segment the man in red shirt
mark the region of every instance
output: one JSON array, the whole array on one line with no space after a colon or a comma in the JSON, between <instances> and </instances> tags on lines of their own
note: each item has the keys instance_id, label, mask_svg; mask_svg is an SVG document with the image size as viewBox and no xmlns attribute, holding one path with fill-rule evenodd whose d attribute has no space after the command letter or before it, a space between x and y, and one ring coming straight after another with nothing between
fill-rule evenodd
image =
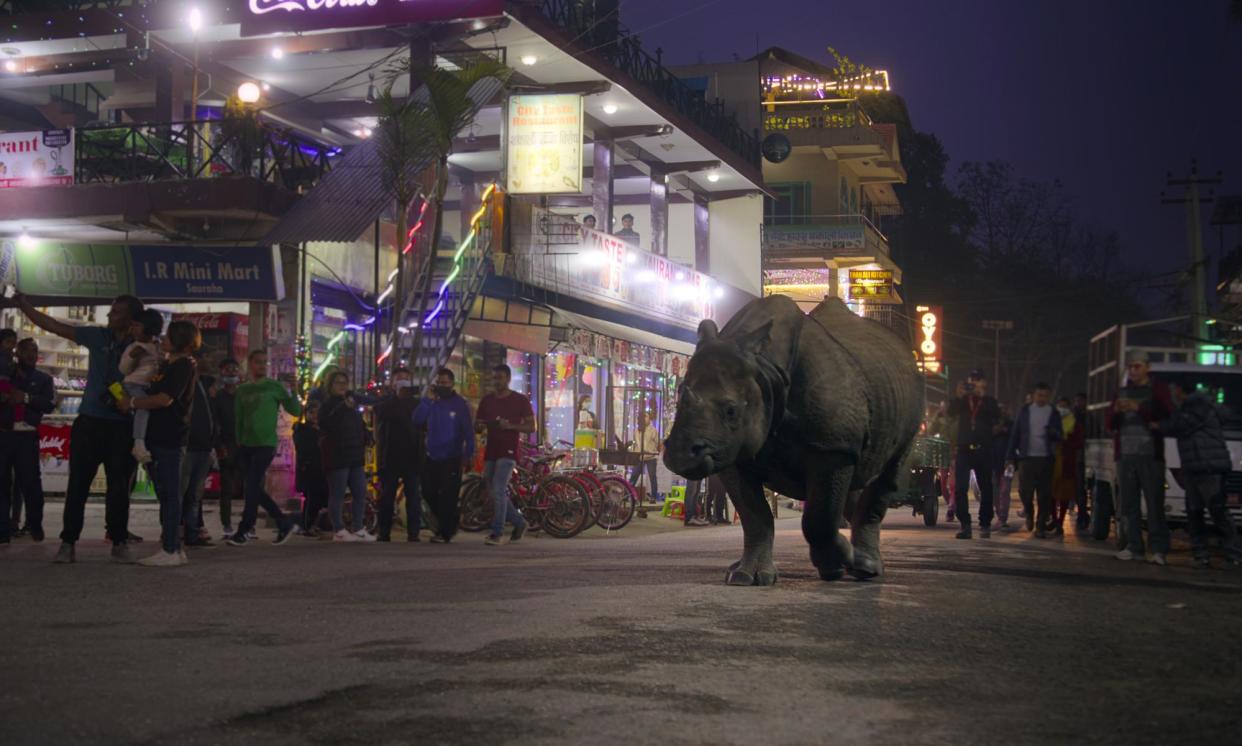
<instances>
[{"instance_id":1,"label":"man in red shirt","mask_svg":"<svg viewBox=\"0 0 1242 746\"><path fill-rule=\"evenodd\" d=\"M521 435L535 432L534 414L530 402L522 395L510 389L511 369L504 364L493 367L492 384L494 391L483 398L476 413L476 431L487 431L487 442L484 456L485 462L484 479L492 493L495 505L491 533L484 542L489 545L499 545L520 540L526 529L526 521L509 499L507 486L515 465ZM511 539L503 536L506 521L514 525Z\"/></svg>"}]
</instances>

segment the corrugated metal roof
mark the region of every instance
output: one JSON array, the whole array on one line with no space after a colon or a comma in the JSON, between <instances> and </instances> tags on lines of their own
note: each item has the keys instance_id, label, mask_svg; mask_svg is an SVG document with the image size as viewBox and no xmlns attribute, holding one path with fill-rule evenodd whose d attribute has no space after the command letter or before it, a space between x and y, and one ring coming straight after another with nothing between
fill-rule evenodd
<instances>
[{"instance_id":1,"label":"corrugated metal roof","mask_svg":"<svg viewBox=\"0 0 1242 746\"><path fill-rule=\"evenodd\" d=\"M358 239L392 203L393 193L385 187L382 175L383 163L377 138L372 138L355 147L343 156L309 193L297 202L259 243L269 244L313 242L352 242ZM495 97L502 90L502 83L493 77L476 82L468 94L476 112ZM414 179L434 161L434 153L428 153L426 157L415 162L406 174L406 179ZM415 93L416 98L426 100L427 92L424 86Z\"/></svg>"}]
</instances>

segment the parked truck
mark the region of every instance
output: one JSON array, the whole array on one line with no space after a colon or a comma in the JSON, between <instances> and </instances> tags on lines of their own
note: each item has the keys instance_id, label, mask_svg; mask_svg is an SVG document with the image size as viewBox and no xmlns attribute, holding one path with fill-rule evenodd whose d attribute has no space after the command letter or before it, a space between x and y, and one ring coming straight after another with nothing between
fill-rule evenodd
<instances>
[{"instance_id":1,"label":"parked truck","mask_svg":"<svg viewBox=\"0 0 1242 746\"><path fill-rule=\"evenodd\" d=\"M1086 480L1092 499L1091 531L1096 540L1106 539L1112 526L1119 546L1124 545L1123 527L1118 521L1120 506L1113 438L1108 423L1115 395L1126 379L1126 355L1135 350L1147 354L1153 377L1167 383L1180 383L1185 389L1205 391L1223 408L1225 432L1234 467L1225 480L1228 506L1236 521L1242 519L1242 370L1237 353L1225 345L1204 343L1190 336L1190 316L1112 326L1092 338L1088 353L1088 416L1085 451ZM1186 523L1185 493L1180 480L1180 459L1175 438L1165 438L1165 514L1171 527ZM1208 319L1209 327L1226 322ZM1141 508L1146 519L1146 505Z\"/></svg>"}]
</instances>

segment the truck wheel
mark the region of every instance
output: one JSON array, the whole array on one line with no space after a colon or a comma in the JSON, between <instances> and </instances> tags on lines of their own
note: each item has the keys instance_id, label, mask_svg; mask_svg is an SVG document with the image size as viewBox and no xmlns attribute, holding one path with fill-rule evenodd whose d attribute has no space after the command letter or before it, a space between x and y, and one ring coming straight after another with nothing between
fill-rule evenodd
<instances>
[{"instance_id":1,"label":"truck wheel","mask_svg":"<svg viewBox=\"0 0 1242 746\"><path fill-rule=\"evenodd\" d=\"M923 498L923 506L922 511L924 524L928 527L935 527L937 523L939 507L939 502L937 496L928 496Z\"/></svg>"}]
</instances>

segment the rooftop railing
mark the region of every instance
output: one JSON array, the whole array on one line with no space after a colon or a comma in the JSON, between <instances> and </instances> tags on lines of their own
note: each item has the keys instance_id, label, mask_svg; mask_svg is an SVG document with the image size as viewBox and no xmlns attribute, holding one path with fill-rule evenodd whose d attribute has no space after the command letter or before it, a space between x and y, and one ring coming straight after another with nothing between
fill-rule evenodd
<instances>
[{"instance_id":1,"label":"rooftop railing","mask_svg":"<svg viewBox=\"0 0 1242 746\"><path fill-rule=\"evenodd\" d=\"M293 191L308 189L330 168L335 149L262 124L250 124L244 120L211 120L206 121L109 125L77 129L75 146L75 181L79 184L247 176L274 183Z\"/></svg>"},{"instance_id":2,"label":"rooftop railing","mask_svg":"<svg viewBox=\"0 0 1242 746\"><path fill-rule=\"evenodd\" d=\"M778 131L812 129L844 129L870 126L873 122L856 100L823 101L775 103L773 112L765 110L763 117L765 131Z\"/></svg>"},{"instance_id":3,"label":"rooftop railing","mask_svg":"<svg viewBox=\"0 0 1242 746\"><path fill-rule=\"evenodd\" d=\"M662 50L657 49L654 56L643 49L638 38L616 21L615 16L598 19L594 4L573 0L542 0L540 7L543 14L588 48L643 85L675 109L753 165L758 166L760 162L760 145L757 133L747 132L738 122L734 113L719 99L709 102L703 92L694 90L662 64Z\"/></svg>"}]
</instances>

